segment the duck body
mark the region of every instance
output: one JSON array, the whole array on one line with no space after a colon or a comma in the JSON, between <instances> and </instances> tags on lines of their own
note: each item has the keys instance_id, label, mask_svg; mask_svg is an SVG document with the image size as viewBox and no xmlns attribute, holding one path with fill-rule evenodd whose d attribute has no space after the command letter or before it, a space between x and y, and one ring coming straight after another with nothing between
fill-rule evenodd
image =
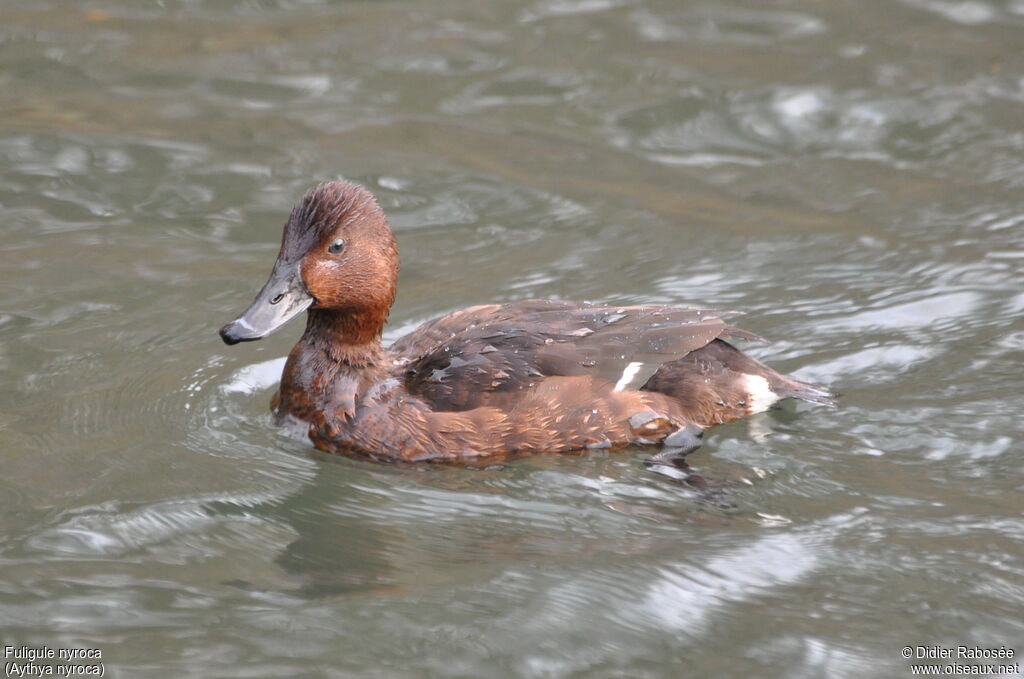
<instances>
[{"instance_id":1,"label":"duck body","mask_svg":"<svg viewBox=\"0 0 1024 679\"><path fill-rule=\"evenodd\" d=\"M305 429L316 448L335 453L363 456L382 461L474 461L518 455L677 442L681 435L763 410L782 398L792 397L832 405L827 390L783 375L734 348L726 339L759 339L756 335L728 325L719 311L657 306L600 306L578 302L534 300L469 307L426 323L385 349L379 340L395 294L399 253L382 212L366 189L344 182L331 182L309 192L296 207L286 225L281 250L270 279L247 312L220 330L226 343L259 339L308 308L306 331L290 353L272 407L279 423L289 422Z\"/></svg>"}]
</instances>

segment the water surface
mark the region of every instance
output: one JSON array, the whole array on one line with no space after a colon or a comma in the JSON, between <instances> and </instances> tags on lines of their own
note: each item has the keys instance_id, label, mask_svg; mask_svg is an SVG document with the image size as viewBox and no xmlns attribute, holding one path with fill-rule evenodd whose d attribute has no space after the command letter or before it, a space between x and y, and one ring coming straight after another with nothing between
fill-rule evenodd
<instances>
[{"instance_id":1,"label":"water surface","mask_svg":"<svg viewBox=\"0 0 1024 679\"><path fill-rule=\"evenodd\" d=\"M423 2L10 0L0 7L0 364L6 387L0 409L0 642L101 649L109 677L817 677L910 676L905 645L1004 645L1024 654L1024 509L1021 454L1024 342L1024 4L1017 2L686 2L650 0L547 0L521 3ZM267 413L274 371L300 332L297 324L260 343L226 348L215 330L247 305L269 271L290 206L310 185L340 176L369 186L389 214L403 254L400 290L387 335L393 339L425 319L468 304L533 297L743 309L742 326L774 340L750 352L774 366L844 393L839 410L792 404L712 431L690 464L727 490L710 498L643 468L644 451L521 460L492 469L398 469L323 455L276 432Z\"/></svg>"}]
</instances>

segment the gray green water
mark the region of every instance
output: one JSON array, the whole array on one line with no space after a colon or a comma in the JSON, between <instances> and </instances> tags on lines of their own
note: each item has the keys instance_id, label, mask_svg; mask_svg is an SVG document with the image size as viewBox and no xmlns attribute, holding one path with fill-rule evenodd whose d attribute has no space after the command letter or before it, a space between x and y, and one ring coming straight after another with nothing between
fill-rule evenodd
<instances>
[{"instance_id":1,"label":"gray green water","mask_svg":"<svg viewBox=\"0 0 1024 679\"><path fill-rule=\"evenodd\" d=\"M975 0L783 1L560 0L435 2L4 0L0 19L0 644L101 649L108 677L910 677L904 645L1008 647L1024 655L1024 469L1022 443L1024 332L1024 2ZM298 323L263 342L226 348L215 331L248 303L269 271L287 212L308 186L340 176L367 184L390 214L404 257L390 338L441 312L478 302L538 297L744 309L743 326L775 340L750 351L779 368L843 392L839 410L794 405L714 430L691 462L703 477L731 483L723 501L710 502L642 466L645 451L523 460L485 471L398 469L323 455L276 432L267 413L273 372L301 330Z\"/></svg>"}]
</instances>

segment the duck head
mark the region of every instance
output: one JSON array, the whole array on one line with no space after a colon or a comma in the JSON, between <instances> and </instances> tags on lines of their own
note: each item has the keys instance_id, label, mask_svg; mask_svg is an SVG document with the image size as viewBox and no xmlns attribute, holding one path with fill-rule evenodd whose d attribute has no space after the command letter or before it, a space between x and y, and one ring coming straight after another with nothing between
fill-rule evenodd
<instances>
[{"instance_id":1,"label":"duck head","mask_svg":"<svg viewBox=\"0 0 1024 679\"><path fill-rule=\"evenodd\" d=\"M229 345L263 338L308 308L311 321L316 314L346 328L349 342L368 341L379 336L395 296L398 267L398 250L382 210L367 189L341 181L322 184L308 192L294 208L285 226L280 251L269 278L250 307L239 317L221 328L220 337Z\"/></svg>"}]
</instances>

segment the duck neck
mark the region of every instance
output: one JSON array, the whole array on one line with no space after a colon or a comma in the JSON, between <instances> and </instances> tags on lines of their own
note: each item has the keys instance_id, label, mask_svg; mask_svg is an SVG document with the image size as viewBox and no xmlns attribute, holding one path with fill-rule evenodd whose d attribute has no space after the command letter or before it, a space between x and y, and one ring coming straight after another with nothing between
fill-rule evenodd
<instances>
[{"instance_id":1,"label":"duck neck","mask_svg":"<svg viewBox=\"0 0 1024 679\"><path fill-rule=\"evenodd\" d=\"M357 370L377 365L382 361L385 352L381 344L381 336L385 319L368 312L356 312L327 309L310 309L307 314L307 323L305 332L300 342L319 353L342 369L346 367Z\"/></svg>"},{"instance_id":2,"label":"duck neck","mask_svg":"<svg viewBox=\"0 0 1024 679\"><path fill-rule=\"evenodd\" d=\"M290 353L284 369L280 388L272 406L279 417L290 415L318 426L334 421L354 418L361 392L379 376L386 354L380 342L383 320L335 310L314 309L308 312L306 331Z\"/></svg>"}]
</instances>

